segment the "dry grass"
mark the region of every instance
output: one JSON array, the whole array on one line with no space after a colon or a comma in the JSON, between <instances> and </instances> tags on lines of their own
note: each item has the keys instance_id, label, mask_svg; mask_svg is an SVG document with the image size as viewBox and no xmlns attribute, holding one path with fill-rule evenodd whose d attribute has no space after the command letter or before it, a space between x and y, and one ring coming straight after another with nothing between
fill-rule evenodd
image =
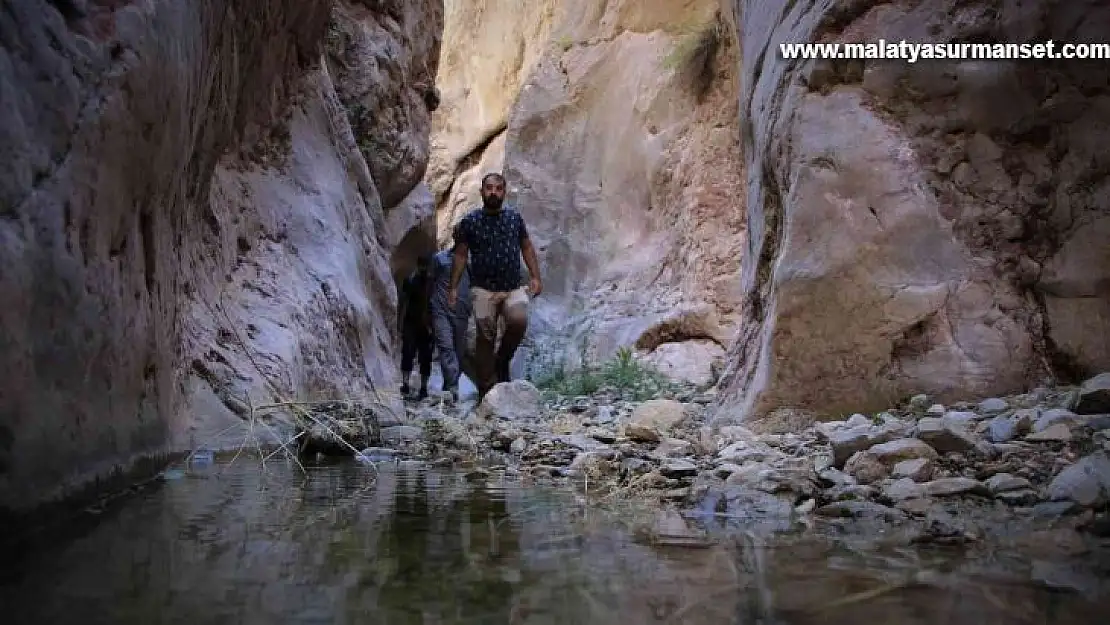
<instances>
[{"instance_id":1,"label":"dry grass","mask_svg":"<svg viewBox=\"0 0 1110 625\"><path fill-rule=\"evenodd\" d=\"M234 340L277 401L255 405L248 393L245 399L248 407L247 430L227 467L234 463L248 447L252 446L264 469L267 461L279 453L298 467L303 475L306 471L299 458L299 452L314 427L321 429L340 445L347 448L362 461L377 470L376 465L361 455L361 450L357 449L346 440L348 424L337 418L310 410L327 404L347 407L346 413L358 412L355 408L360 406L365 414L377 415L391 412L390 399L396 399L398 394L379 391L371 380L371 398L346 398L331 400L296 400L287 398L274 381L259 364L258 359L243 337L242 333L222 306L225 284L217 288L217 305L201 298L214 319L223 318ZM267 420L275 413L283 413L294 423L294 434L285 438ZM263 429L272 440L278 441L276 448L268 452L255 432ZM200 450L210 446L211 439L190 452L185 463L192 460ZM215 435L215 440L237 426L236 424Z\"/></svg>"},{"instance_id":2,"label":"dry grass","mask_svg":"<svg viewBox=\"0 0 1110 625\"><path fill-rule=\"evenodd\" d=\"M680 34L675 46L662 60L663 69L676 72L683 84L700 101L708 92L716 79L716 58L727 37L726 24L718 11L709 22L691 32Z\"/></svg>"}]
</instances>

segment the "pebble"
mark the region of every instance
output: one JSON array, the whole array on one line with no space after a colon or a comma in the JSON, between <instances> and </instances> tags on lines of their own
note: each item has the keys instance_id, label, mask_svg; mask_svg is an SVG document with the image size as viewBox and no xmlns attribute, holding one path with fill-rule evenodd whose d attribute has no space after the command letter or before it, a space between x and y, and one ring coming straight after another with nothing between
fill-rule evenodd
<instances>
[{"instance_id":1,"label":"pebble","mask_svg":"<svg viewBox=\"0 0 1110 625\"><path fill-rule=\"evenodd\" d=\"M917 425L919 438L941 453L966 451L975 448L977 441L970 433L945 421L941 418L935 417L927 417L920 420Z\"/></svg>"},{"instance_id":2,"label":"pebble","mask_svg":"<svg viewBox=\"0 0 1110 625\"><path fill-rule=\"evenodd\" d=\"M698 473L698 469L696 465L688 460L680 459L668 459L661 464L660 469L660 473L665 476L673 478L694 476Z\"/></svg>"},{"instance_id":3,"label":"pebble","mask_svg":"<svg viewBox=\"0 0 1110 625\"><path fill-rule=\"evenodd\" d=\"M1072 440L1072 432L1070 427L1066 423L1057 422L1041 430L1033 432L1025 437L1025 440L1035 442L1064 442Z\"/></svg>"},{"instance_id":4,"label":"pebble","mask_svg":"<svg viewBox=\"0 0 1110 625\"><path fill-rule=\"evenodd\" d=\"M892 476L896 478L908 478L916 482L920 482L927 481L931 477L934 463L932 459L928 458L917 458L906 460L896 463L892 470Z\"/></svg>"},{"instance_id":5,"label":"pebble","mask_svg":"<svg viewBox=\"0 0 1110 625\"><path fill-rule=\"evenodd\" d=\"M1031 484L1027 479L1006 473L998 473L989 478L985 483L986 487L991 493L996 495L1004 492L1031 488Z\"/></svg>"}]
</instances>

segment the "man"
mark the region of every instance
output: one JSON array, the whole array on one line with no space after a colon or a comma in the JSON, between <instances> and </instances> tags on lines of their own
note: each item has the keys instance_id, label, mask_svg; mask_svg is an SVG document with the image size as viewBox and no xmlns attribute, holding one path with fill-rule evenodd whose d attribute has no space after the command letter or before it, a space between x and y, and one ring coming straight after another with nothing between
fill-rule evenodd
<instances>
[{"instance_id":1,"label":"man","mask_svg":"<svg viewBox=\"0 0 1110 625\"><path fill-rule=\"evenodd\" d=\"M417 267L414 273L405 279L402 284L402 295L399 313L402 338L402 358L401 367L402 379L401 392L405 397L410 394L409 382L415 358L419 357L421 382L418 398L423 399L427 397L427 384L430 377L433 347L431 311L429 303L432 285L428 274L429 258L422 255L417 261Z\"/></svg>"},{"instance_id":2,"label":"man","mask_svg":"<svg viewBox=\"0 0 1110 625\"><path fill-rule=\"evenodd\" d=\"M470 285L472 304L477 330L475 364L480 402L496 383L510 381L509 367L511 360L527 329L529 296L536 297L542 292L538 258L521 215L513 208L503 207L506 185L504 176L491 172L482 179L480 192L483 205L467 214L458 225L448 302L453 307L458 300L458 287L469 257ZM521 287L520 258L522 254L530 275L528 290ZM494 354L499 320L504 321L505 329L498 351Z\"/></svg>"},{"instance_id":3,"label":"man","mask_svg":"<svg viewBox=\"0 0 1110 625\"><path fill-rule=\"evenodd\" d=\"M451 289L452 265L458 242L451 248L438 252L432 260L431 279L434 289L431 301L433 327L443 381L443 391L451 395L452 400L457 400L462 359L467 347L466 333L470 312L469 289L469 272L464 268L462 278L457 287L459 292L454 307L448 303L449 293Z\"/></svg>"}]
</instances>

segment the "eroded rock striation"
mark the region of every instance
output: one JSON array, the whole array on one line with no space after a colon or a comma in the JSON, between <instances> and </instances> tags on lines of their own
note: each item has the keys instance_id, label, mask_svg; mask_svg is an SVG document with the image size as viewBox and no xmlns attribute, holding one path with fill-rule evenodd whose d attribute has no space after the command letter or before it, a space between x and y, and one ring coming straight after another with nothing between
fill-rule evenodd
<instances>
[{"instance_id":1,"label":"eroded rock striation","mask_svg":"<svg viewBox=\"0 0 1110 625\"><path fill-rule=\"evenodd\" d=\"M743 254L744 317L723 380L717 411L725 420L759 417L786 406L806 408L817 416L876 409L921 391L945 400L963 393L1001 394L1039 383L1046 377L1075 381L1110 367L1110 208L1107 204L1106 116L1110 102L1110 67L1102 60L802 60L784 60L779 43L908 41L921 42L1099 42L1110 27L1110 9L1104 3L1032 1L998 7L990 2L768 1L730 1L740 40L741 113L750 244Z\"/></svg>"},{"instance_id":2,"label":"eroded rock striation","mask_svg":"<svg viewBox=\"0 0 1110 625\"><path fill-rule=\"evenodd\" d=\"M527 220L544 266L545 294L534 302L529 338L514 363L517 374L539 377L553 368L609 359L621 348L633 348L677 380L711 381L710 363L722 359L738 318L740 255L745 243L736 71L733 59L736 47L716 0L679 3L635 0L516 3L505 0L465 0L448 6L438 84L443 103L433 116L433 153L426 180L437 199L440 238L447 240L451 225L478 202L478 183L484 172L505 171L512 197Z\"/></svg>"},{"instance_id":3,"label":"eroded rock striation","mask_svg":"<svg viewBox=\"0 0 1110 625\"><path fill-rule=\"evenodd\" d=\"M427 160L429 115L438 103L434 88L443 12L439 1L234 0L226 3L15 0L0 15L0 163L0 289L6 301L0 319L0 505L16 512L66 494L139 458L193 446L238 446L252 405L283 398L326 399L368 396L376 385L393 387L395 293L390 272L386 214L418 187Z\"/></svg>"}]
</instances>

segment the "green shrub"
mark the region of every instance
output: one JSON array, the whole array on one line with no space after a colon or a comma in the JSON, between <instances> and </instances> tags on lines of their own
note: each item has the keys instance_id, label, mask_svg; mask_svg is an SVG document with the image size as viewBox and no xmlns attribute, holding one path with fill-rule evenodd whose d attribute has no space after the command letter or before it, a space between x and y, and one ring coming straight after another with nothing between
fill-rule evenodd
<instances>
[{"instance_id":1,"label":"green shrub","mask_svg":"<svg viewBox=\"0 0 1110 625\"><path fill-rule=\"evenodd\" d=\"M577 369L569 371L564 367L558 367L536 381L536 386L549 394L568 396L590 395L605 387L610 387L621 391L635 400L643 400L655 397L672 387L671 383L656 369L635 359L631 348L621 348L613 358L599 365L589 365L584 360Z\"/></svg>"}]
</instances>

